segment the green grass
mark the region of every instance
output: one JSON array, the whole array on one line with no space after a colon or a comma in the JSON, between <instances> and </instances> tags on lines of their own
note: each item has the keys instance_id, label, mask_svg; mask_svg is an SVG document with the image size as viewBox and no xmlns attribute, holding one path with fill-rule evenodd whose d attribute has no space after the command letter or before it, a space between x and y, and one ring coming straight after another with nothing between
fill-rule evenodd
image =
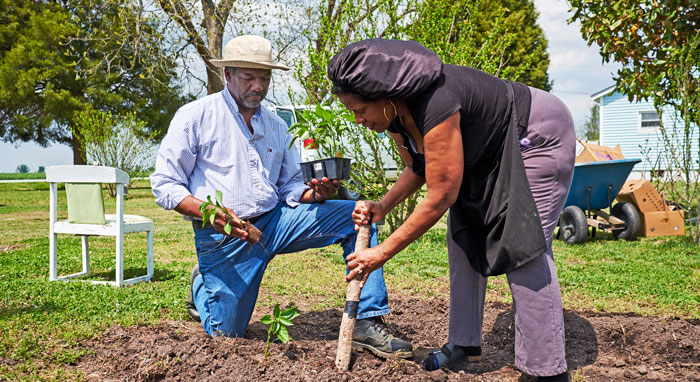
<instances>
[{"instance_id":1,"label":"green grass","mask_svg":"<svg viewBox=\"0 0 700 382\"><path fill-rule=\"evenodd\" d=\"M190 270L196 261L190 224L173 211L164 211L155 205L147 180L137 180L129 190L125 212L151 217L155 222L155 276L153 282L120 288L82 283L48 282L48 185L44 183L0 183L0 380L74 380L83 378L69 366L86 352L79 345L79 341L96 335L113 325L154 324L169 320L185 320L184 298L187 292ZM641 239L635 242L614 241L610 235L600 234L583 245L570 246L555 240L554 247L565 309L620 312L700 319L700 249L684 237ZM264 278L254 319L270 311L273 304L294 302L303 310L321 310L341 307L345 297L344 268L339 245L295 254L280 255L271 262ZM444 220L384 266L389 294L427 298L449 295L448 266L444 235L446 231ZM93 238L91 242L91 279L114 280L113 238ZM145 234L127 235L125 246L125 277L145 273ZM80 268L80 243L78 238L61 234L59 238L59 274L78 272ZM506 278L500 275L489 280L488 299L507 302L511 299ZM59 218L66 218L64 189L59 188ZM114 200L107 200L106 209L114 210Z\"/></svg>"},{"instance_id":2,"label":"green grass","mask_svg":"<svg viewBox=\"0 0 700 382\"><path fill-rule=\"evenodd\" d=\"M27 180L42 179L46 179L46 176L44 172L40 173L0 173L0 180ZM154 171L150 170L143 170L132 174L132 178L145 178L150 176L150 174Z\"/></svg>"},{"instance_id":3,"label":"green grass","mask_svg":"<svg viewBox=\"0 0 700 382\"><path fill-rule=\"evenodd\" d=\"M0 180L26 180L41 179L45 179L45 173L0 173Z\"/></svg>"}]
</instances>

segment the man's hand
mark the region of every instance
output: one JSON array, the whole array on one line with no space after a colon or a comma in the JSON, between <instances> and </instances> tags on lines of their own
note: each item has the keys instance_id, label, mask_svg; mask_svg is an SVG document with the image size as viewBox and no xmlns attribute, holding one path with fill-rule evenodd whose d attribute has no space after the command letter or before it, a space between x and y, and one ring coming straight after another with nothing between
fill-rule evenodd
<instances>
[{"instance_id":1,"label":"man's hand","mask_svg":"<svg viewBox=\"0 0 700 382\"><path fill-rule=\"evenodd\" d=\"M240 238L245 240L248 235L242 228L244 224L240 218L228 207L221 206L230 216L220 211L216 211L215 219L212 225L216 231L226 235L230 235L223 229L227 222L230 222L231 230L230 236ZM176 211L184 215L193 217L197 219L204 219L202 208L203 204L208 203L188 194L175 208ZM211 204L205 208L209 210L216 208L215 204ZM207 222L212 222L207 219ZM210 199L208 202L212 202Z\"/></svg>"},{"instance_id":2,"label":"man's hand","mask_svg":"<svg viewBox=\"0 0 700 382\"><path fill-rule=\"evenodd\" d=\"M310 193L311 202L319 202L323 201L327 199L336 193L341 184L339 180L335 179L331 180L324 176L320 181L315 178L306 184L313 190L316 194Z\"/></svg>"},{"instance_id":3,"label":"man's hand","mask_svg":"<svg viewBox=\"0 0 700 382\"><path fill-rule=\"evenodd\" d=\"M228 207L222 207L227 213L217 212L216 215L213 226L215 230L225 235L227 235L245 240L247 238L248 234L244 229L243 221ZM227 223L231 226L230 234L226 233L225 227Z\"/></svg>"}]
</instances>

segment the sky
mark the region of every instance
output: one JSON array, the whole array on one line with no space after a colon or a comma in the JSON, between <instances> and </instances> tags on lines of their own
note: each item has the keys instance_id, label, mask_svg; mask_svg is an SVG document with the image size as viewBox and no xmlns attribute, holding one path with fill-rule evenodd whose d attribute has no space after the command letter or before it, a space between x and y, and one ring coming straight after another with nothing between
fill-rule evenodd
<instances>
[{"instance_id":1,"label":"sky","mask_svg":"<svg viewBox=\"0 0 700 382\"><path fill-rule=\"evenodd\" d=\"M553 83L552 93L564 101L571 111L577 127L583 124L593 103L589 96L614 84L613 74L619 69L619 65L603 64L597 44L589 47L581 36L578 24L568 24L567 19L571 16L568 12L569 6L565 0L534 0L537 11L540 13L539 22L549 42L548 50L550 58L549 76ZM29 167L31 172L36 172L39 166L46 166L66 164L72 164L72 150L66 145L53 145L45 149L33 143L12 144L0 142L0 172L15 172L18 165L25 164Z\"/></svg>"}]
</instances>

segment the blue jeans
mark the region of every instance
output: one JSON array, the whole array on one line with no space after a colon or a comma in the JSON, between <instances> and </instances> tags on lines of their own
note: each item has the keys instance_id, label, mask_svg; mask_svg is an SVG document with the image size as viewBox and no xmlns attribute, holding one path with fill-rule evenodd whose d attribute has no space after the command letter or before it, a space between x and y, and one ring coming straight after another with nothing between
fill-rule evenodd
<instances>
[{"instance_id":1,"label":"blue jeans","mask_svg":"<svg viewBox=\"0 0 700 382\"><path fill-rule=\"evenodd\" d=\"M293 208L281 202L272 210L263 215L254 225L263 232L259 244L251 245L242 240L223 235L211 228L201 228L201 222L194 223L195 242L201 274L193 283L194 302L199 313L204 330L210 335L243 336L250 320L256 301L260 284L267 265L276 254L296 252L311 248L318 248L337 243L342 245L344 258L354 251L356 232L351 216L355 203L350 201L330 200L323 203L303 203ZM362 289L358 311L358 319L389 314L387 291L381 267L372 273ZM378 245L376 229L373 225L369 246Z\"/></svg>"}]
</instances>

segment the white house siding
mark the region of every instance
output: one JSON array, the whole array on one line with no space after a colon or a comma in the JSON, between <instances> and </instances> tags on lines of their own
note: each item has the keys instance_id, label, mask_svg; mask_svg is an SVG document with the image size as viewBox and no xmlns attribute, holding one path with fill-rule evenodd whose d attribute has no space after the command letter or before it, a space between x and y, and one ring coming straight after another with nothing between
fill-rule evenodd
<instances>
[{"instance_id":1,"label":"white house siding","mask_svg":"<svg viewBox=\"0 0 700 382\"><path fill-rule=\"evenodd\" d=\"M619 144L625 158L641 158L643 162L635 166L634 172L645 172L651 169L666 169L668 164L664 162L665 155L658 155L666 150L663 143L660 131L640 131L640 120L642 111L655 111L652 101L629 102L627 96L615 92L601 97L600 118L600 145L613 147ZM668 132L673 130L675 113L672 107L667 107L662 114L664 126ZM676 142L680 142L683 136L683 127L681 119L676 119L678 135ZM695 129L693 140L693 152L695 158L698 151L698 129ZM642 147L647 147L651 149L647 154L643 154Z\"/></svg>"}]
</instances>

